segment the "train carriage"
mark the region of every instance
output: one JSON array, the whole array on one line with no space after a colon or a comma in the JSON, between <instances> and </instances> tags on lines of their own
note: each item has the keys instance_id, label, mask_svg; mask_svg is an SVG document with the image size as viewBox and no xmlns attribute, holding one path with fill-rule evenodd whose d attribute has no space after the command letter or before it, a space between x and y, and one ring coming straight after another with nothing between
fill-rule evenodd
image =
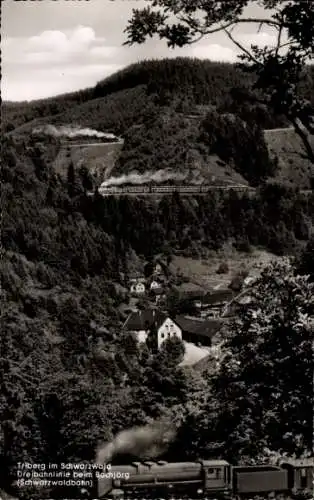
<instances>
[{"instance_id":1,"label":"train carriage","mask_svg":"<svg viewBox=\"0 0 314 500\"><path fill-rule=\"evenodd\" d=\"M288 483L289 489L298 491L309 490L313 490L313 476L314 466L313 459L289 459L280 463L281 467L287 471L288 475Z\"/></svg>"},{"instance_id":2,"label":"train carriage","mask_svg":"<svg viewBox=\"0 0 314 500\"><path fill-rule=\"evenodd\" d=\"M255 195L255 188L243 185L205 185L207 184L196 185L154 184L150 184L128 184L105 186L101 186L99 189L99 193L103 196L113 196L136 195L170 195L176 192L180 193L182 195L205 195L213 191L222 191L231 190L239 192L244 192Z\"/></svg>"},{"instance_id":3,"label":"train carriage","mask_svg":"<svg viewBox=\"0 0 314 500\"><path fill-rule=\"evenodd\" d=\"M262 465L260 466L240 466L232 467L233 481L233 490L236 495L242 497L250 497L253 493L258 494L270 492L284 493L288 493L288 472L285 470L277 466Z\"/></svg>"},{"instance_id":4,"label":"train carriage","mask_svg":"<svg viewBox=\"0 0 314 500\"><path fill-rule=\"evenodd\" d=\"M156 495L160 498L166 498L168 494L174 497L177 493L181 497L188 494L190 498L204 497L211 498L227 498L234 497L242 499L251 498L256 495L261 495L266 497L270 494L276 494L291 495L295 492L307 495L311 491L313 483L313 458L305 460L287 460L278 465L242 466L233 466L223 460L205 460L194 462L185 462L169 463L162 461L154 462L150 461L140 462L134 462L127 466L113 465L110 470L113 476L98 479L97 498L129 497L141 495L141 498L148 498Z\"/></svg>"}]
</instances>

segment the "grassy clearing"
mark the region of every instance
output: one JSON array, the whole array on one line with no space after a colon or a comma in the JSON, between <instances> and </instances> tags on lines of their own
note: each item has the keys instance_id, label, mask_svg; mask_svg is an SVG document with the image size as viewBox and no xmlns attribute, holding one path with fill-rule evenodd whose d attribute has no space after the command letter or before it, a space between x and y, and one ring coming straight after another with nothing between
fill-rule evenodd
<instances>
[{"instance_id":1,"label":"grassy clearing","mask_svg":"<svg viewBox=\"0 0 314 500\"><path fill-rule=\"evenodd\" d=\"M226 247L225 249L206 259L195 259L188 257L174 256L170 267L172 272L177 274L179 273L190 282L207 290L213 288L226 288L236 274L246 269L250 276L258 276L263 268L273 261L282 261L282 258L264 250L259 250L255 249L252 253L242 253ZM221 274L217 274L217 270L222 262L227 262L229 268L227 273Z\"/></svg>"},{"instance_id":2,"label":"grassy clearing","mask_svg":"<svg viewBox=\"0 0 314 500\"><path fill-rule=\"evenodd\" d=\"M279 162L279 170L276 176L277 179L286 182L291 185L296 186L296 185L301 189L306 189L310 188L310 178L313 167L310 161L303 157L304 153L304 147L302 141L293 129L277 129L273 131L265 131L264 134L271 156L277 157ZM314 134L311 137L311 142L314 148Z\"/></svg>"}]
</instances>

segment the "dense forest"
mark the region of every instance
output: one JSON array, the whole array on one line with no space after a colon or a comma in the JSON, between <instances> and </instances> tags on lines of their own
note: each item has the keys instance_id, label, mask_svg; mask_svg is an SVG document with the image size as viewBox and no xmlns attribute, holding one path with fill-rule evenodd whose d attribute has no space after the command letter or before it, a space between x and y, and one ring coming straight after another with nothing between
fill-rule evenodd
<instances>
[{"instance_id":1,"label":"dense forest","mask_svg":"<svg viewBox=\"0 0 314 500\"><path fill-rule=\"evenodd\" d=\"M140 199L87 197L79 178L70 178L65 182L56 177L48 164L39 166L34 160L32 145L7 138L4 143L4 154L2 198L5 207L2 231L4 250L1 272L3 308L1 345L2 363L1 417L2 461L8 468L3 471L8 485L17 458L21 456L36 461L44 461L53 456L55 460L89 460L97 442L126 426L146 422L192 397L209 383L206 377L195 384L192 376L179 368L174 368L169 355L138 354L136 346L132 347L136 361L131 366L123 356L130 356L130 340L120 336L121 325L116 306L123 301L117 285L122 284L133 252L147 258L159 252L176 252L198 256L205 255L209 248L218 249L224 241L231 238L238 249L248 251L251 245L262 245L276 252L293 252L299 239L307 240L313 209L313 197L307 198L296 191L273 185L261 187L253 199L233 193L200 198L181 198L176 194L157 203L148 203ZM303 272L313 272L313 255L310 242L299 265ZM301 307L312 307L309 296ZM81 417L78 422L74 415L79 407ZM229 450L234 453L235 442L231 441ZM294 283L293 271L289 271L290 280ZM311 293L308 284L302 293ZM190 444L186 454L193 454ZM195 432L202 424L194 424Z\"/></svg>"},{"instance_id":2,"label":"dense forest","mask_svg":"<svg viewBox=\"0 0 314 500\"><path fill-rule=\"evenodd\" d=\"M93 88L60 96L28 103L4 103L2 111L2 129L8 132L33 120L38 121L44 117L52 123L56 122L85 124L101 130L112 129L117 133L122 133L133 124L142 122L143 115L151 105L168 106L187 112L194 109L196 105L211 105L217 108L219 112L230 112L238 114L243 120L258 122L261 128L275 128L285 123L281 116L274 116L262 105L244 101L241 91L247 89L253 77L244 73L234 65L226 63L216 63L187 58L178 58L174 59L150 60L131 65L100 82ZM300 85L302 95L313 103L313 67L309 66Z\"/></svg>"},{"instance_id":3,"label":"dense forest","mask_svg":"<svg viewBox=\"0 0 314 500\"><path fill-rule=\"evenodd\" d=\"M201 174L207 180L213 176L224 182L257 184L269 176L292 185L297 181L299 187L305 189L310 188L313 175L309 164L302 156L302 149L294 139L295 146L286 156L286 145L279 139L271 158L262 130L288 126L283 116L274 114L263 104L253 101L257 94L252 97L247 90L253 77L244 73L234 65L186 58L169 59L146 61L132 65L116 73L92 88L74 93L29 103L4 103L2 115L2 130L10 135L21 136L29 135L38 126L47 124L81 126L114 133L124 138L124 145L120 159L115 168L115 173L127 173L133 170L142 171L168 167L185 172L191 169ZM300 85L301 95L313 102L313 67L309 66ZM213 155L217 155L226 164L218 166L213 163ZM277 168L281 160L284 155L284 168Z\"/></svg>"},{"instance_id":4,"label":"dense forest","mask_svg":"<svg viewBox=\"0 0 314 500\"><path fill-rule=\"evenodd\" d=\"M175 63L176 85L183 90L176 102L178 114L186 104L182 99L187 87L191 89L188 99L201 104L215 103L197 125L183 130L177 118L171 125L165 112L155 120L151 112L166 105L169 93L178 94L175 84L161 91L170 62L148 62L123 71L88 91L28 105L8 105L7 131L45 114L58 116L62 108L68 120L86 106L90 106L82 124L95 126L94 115L99 121L103 111L99 98L108 104L111 96L130 96L141 88L143 99L150 93L156 101L144 107L138 122L132 121L141 102L136 102L124 111L120 100L108 122L97 123L100 129L124 130L129 140L120 160L119 169L132 156L138 170L153 162L153 153L162 165L170 148L177 163L185 160L176 140L180 135L188 150L188 133L197 146L195 159L214 153L231 163L237 173L257 187L254 196L229 191L198 197L181 197L177 194L152 201L142 198L88 196L85 176L71 165L66 179L61 179L53 170L53 159L60 146L56 138L44 138L40 144L27 135L7 134L2 140L2 227L1 294L2 306L0 348L0 487L22 499L65 497L64 491L17 490L15 483L17 462L72 462L93 460L97 445L126 428L165 418L178 431L164 455L167 460L180 455L181 459L226 458L233 463L268 460L267 450L303 456L312 450L311 400L307 396L312 393L312 360L314 256L313 247L314 195L276 182L263 182L276 166L270 161L257 125L246 131L244 116L229 108L230 93L222 85L237 86L241 78L232 66L192 62L200 84L192 84L184 59ZM134 259L144 263L157 255L181 255L202 258L221 248L225 242L231 242L238 251L249 253L253 247L262 247L280 255L295 255L294 263L266 268L255 287L251 304L230 325L224 358L218 371L199 372L179 366L183 351L181 343L169 342L157 354L136 344L133 338L124 334L118 306L126 300L123 288ZM128 127L137 123L146 130L145 166L135 154L134 140L139 142L141 132L129 134ZM168 141L164 150L156 132L157 128ZM265 120L277 126L279 121L266 115ZM244 138L248 147L241 151L240 144ZM230 121L236 120L236 128L229 127ZM97 112L90 103L100 104ZM247 154L254 160L249 165Z\"/></svg>"},{"instance_id":5,"label":"dense forest","mask_svg":"<svg viewBox=\"0 0 314 500\"><path fill-rule=\"evenodd\" d=\"M189 174L188 180L197 180L197 174L210 182L212 176L220 178L223 184L233 182L242 184L247 182L254 187L269 177L275 177L277 172L276 161L271 160L260 128L256 125L249 126L240 118L230 113L219 114L215 109L208 111L205 117L199 120L191 120L157 107L150 111L144 119L142 125L135 125L128 130L125 135L125 144L114 170L115 175L135 171L142 173L155 170L157 165L159 169L169 168L178 173L185 173ZM213 166L213 155L223 160ZM225 170L226 164L229 168Z\"/></svg>"}]
</instances>

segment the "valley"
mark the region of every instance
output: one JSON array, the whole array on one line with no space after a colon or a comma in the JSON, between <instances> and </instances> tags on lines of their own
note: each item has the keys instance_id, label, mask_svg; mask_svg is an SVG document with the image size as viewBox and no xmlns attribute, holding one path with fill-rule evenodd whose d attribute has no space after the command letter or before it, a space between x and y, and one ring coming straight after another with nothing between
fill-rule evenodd
<instances>
[{"instance_id":1,"label":"valley","mask_svg":"<svg viewBox=\"0 0 314 500\"><path fill-rule=\"evenodd\" d=\"M18 497L15 481L17 459L37 463L94 463L96 453L110 451L115 464L158 459L162 462L224 460L231 464L269 463L271 456L308 456L312 445L309 393L311 388L314 280L313 251L314 203L312 166L302 158L302 145L284 118L257 102L238 102L234 89L245 89L252 78L233 65L185 58L134 63L88 89L30 103L3 103L3 136L2 197L5 209L2 217L3 259L0 265L3 333L0 337L2 363L0 367L1 405L0 458L6 490ZM304 96L313 98L312 66L303 87ZM25 500L45 498L40 491L23 491ZM171 437L164 446L161 422L171 429Z\"/></svg>"}]
</instances>

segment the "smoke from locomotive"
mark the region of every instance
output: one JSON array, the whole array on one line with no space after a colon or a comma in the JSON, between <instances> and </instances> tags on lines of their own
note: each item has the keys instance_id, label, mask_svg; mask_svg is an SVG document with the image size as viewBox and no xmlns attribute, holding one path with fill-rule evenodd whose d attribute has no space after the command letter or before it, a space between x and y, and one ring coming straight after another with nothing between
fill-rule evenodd
<instances>
[{"instance_id":1,"label":"smoke from locomotive","mask_svg":"<svg viewBox=\"0 0 314 500\"><path fill-rule=\"evenodd\" d=\"M157 457L166 451L170 442L175 438L176 431L167 421L158 421L156 423L144 426L136 427L120 432L110 443L106 443L98 448L96 454L96 463L100 464L109 463L115 456L124 454L136 456L141 459L153 458Z\"/></svg>"},{"instance_id":2,"label":"smoke from locomotive","mask_svg":"<svg viewBox=\"0 0 314 500\"><path fill-rule=\"evenodd\" d=\"M157 183L161 183L166 181L173 180L181 181L187 179L187 174L182 174L165 169L163 170L159 170L154 172L148 171L142 174L134 173L123 175L116 177L110 177L107 181L103 182L100 188L106 188L112 186L119 186L124 184L128 184L139 185L146 184L152 182Z\"/></svg>"},{"instance_id":3,"label":"smoke from locomotive","mask_svg":"<svg viewBox=\"0 0 314 500\"><path fill-rule=\"evenodd\" d=\"M55 137L65 137L69 138L82 137L94 137L108 139L116 139L115 135L110 133L106 133L95 130L88 128L72 127L74 126L66 125L57 127L53 125L49 124L47 125L38 127L33 130L32 134L42 134Z\"/></svg>"}]
</instances>

